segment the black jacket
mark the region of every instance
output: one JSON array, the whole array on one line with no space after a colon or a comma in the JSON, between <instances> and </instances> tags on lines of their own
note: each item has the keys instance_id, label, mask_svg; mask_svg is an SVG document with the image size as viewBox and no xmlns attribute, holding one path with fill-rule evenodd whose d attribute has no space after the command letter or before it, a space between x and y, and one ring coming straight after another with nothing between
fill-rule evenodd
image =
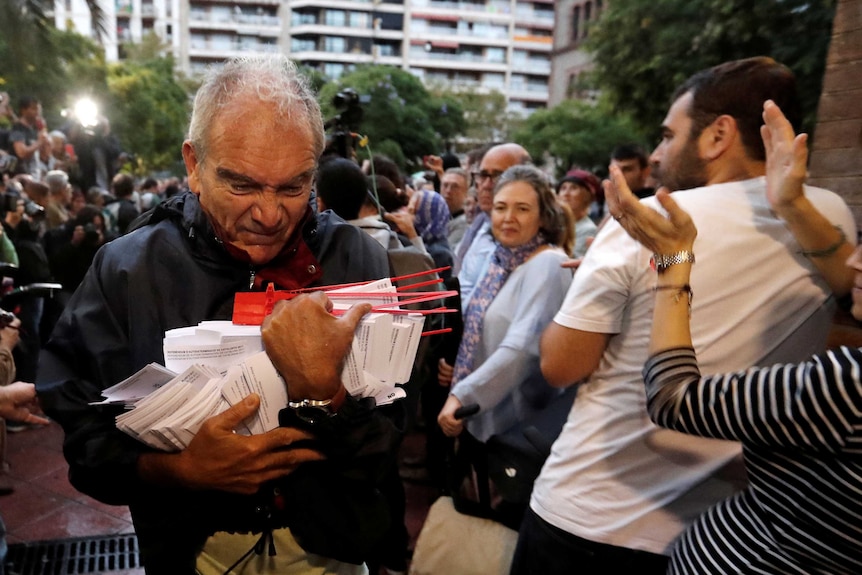
<instances>
[{"instance_id":1,"label":"black jacket","mask_svg":"<svg viewBox=\"0 0 862 575\"><path fill-rule=\"evenodd\" d=\"M331 454L327 461L308 464L252 497L159 488L141 482L136 473L137 458L149 448L115 429L116 409L87 405L100 397L100 391L124 379L151 362L164 363L162 341L166 330L210 319L230 319L235 292L248 290L255 269L230 257L216 237L194 194L186 193L156 207L146 225L104 246L59 320L44 351L37 380L38 393L46 413L62 425L65 432L64 452L70 467L70 481L79 490L103 502L130 506L147 573L193 573L195 556L208 535L218 530L263 532L274 527L289 526L305 550L348 562L361 563L371 542L385 531L386 508L375 486L381 473L393 462L398 434L393 423L368 406L349 399L344 411L317 431L323 449ZM390 274L385 251L370 237L328 212L308 218L301 234L323 270L321 285L381 278ZM289 410L284 410L283 424L291 424Z\"/></svg>"}]
</instances>

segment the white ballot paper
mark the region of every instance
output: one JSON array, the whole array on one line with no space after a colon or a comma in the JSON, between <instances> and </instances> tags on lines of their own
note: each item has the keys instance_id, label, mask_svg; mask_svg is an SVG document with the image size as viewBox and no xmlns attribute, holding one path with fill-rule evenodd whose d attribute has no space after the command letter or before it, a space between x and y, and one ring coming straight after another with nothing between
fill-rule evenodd
<instances>
[{"instance_id":1,"label":"white ballot paper","mask_svg":"<svg viewBox=\"0 0 862 575\"><path fill-rule=\"evenodd\" d=\"M151 363L125 380L103 391L103 400L92 405L123 405L129 410L116 417L117 428L158 450L178 451L187 447L205 420L235 405L251 393L257 393L262 401L259 410L234 431L244 435L264 433L278 427L278 412L288 405L287 387L263 349L259 326L235 325L228 321L206 321L196 325L166 331L163 343L166 366ZM342 373L342 380L348 392L358 398L373 397L377 405L384 405L407 396L399 384L406 383L410 378L426 317L418 313L406 313L393 306L382 312L368 314L360 322ZM389 278L376 281L327 292L337 311L342 311L357 303L368 302L374 306L398 302L395 288ZM364 294L360 296L338 297L343 293Z\"/></svg>"}]
</instances>

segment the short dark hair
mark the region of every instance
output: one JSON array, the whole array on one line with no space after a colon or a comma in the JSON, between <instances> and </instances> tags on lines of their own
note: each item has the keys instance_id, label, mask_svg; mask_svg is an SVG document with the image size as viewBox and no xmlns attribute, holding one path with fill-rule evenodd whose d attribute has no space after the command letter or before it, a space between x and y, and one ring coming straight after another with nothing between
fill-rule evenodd
<instances>
[{"instance_id":1,"label":"short dark hair","mask_svg":"<svg viewBox=\"0 0 862 575\"><path fill-rule=\"evenodd\" d=\"M794 74L790 69L771 58L761 56L727 62L696 73L682 84L674 93L672 102L691 91L693 98L689 113L692 120L691 137L695 138L718 117L725 114L735 118L745 150L750 158L761 161L765 160L765 151L760 133L762 122L763 103L770 98L776 103L798 132L801 120L801 112Z\"/></svg>"},{"instance_id":2,"label":"short dark hair","mask_svg":"<svg viewBox=\"0 0 862 575\"><path fill-rule=\"evenodd\" d=\"M359 212L367 196L367 185L366 178L361 169L355 162L341 157L333 157L320 164L317 175L316 184L317 194L327 209L330 209L345 220L353 220L358 218Z\"/></svg>"},{"instance_id":3,"label":"short dark hair","mask_svg":"<svg viewBox=\"0 0 862 575\"><path fill-rule=\"evenodd\" d=\"M119 173L112 179L111 186L111 190L116 198L126 198L132 196L134 192L134 180L131 175L124 173Z\"/></svg>"},{"instance_id":4,"label":"short dark hair","mask_svg":"<svg viewBox=\"0 0 862 575\"><path fill-rule=\"evenodd\" d=\"M141 190L146 190L152 188L158 188L158 181L151 177L145 179L141 186Z\"/></svg>"},{"instance_id":5,"label":"short dark hair","mask_svg":"<svg viewBox=\"0 0 862 575\"><path fill-rule=\"evenodd\" d=\"M18 111L20 111L29 108L35 104L39 104L40 103L39 99L33 96L26 95L19 98L18 105Z\"/></svg>"},{"instance_id":6,"label":"short dark hair","mask_svg":"<svg viewBox=\"0 0 862 575\"><path fill-rule=\"evenodd\" d=\"M648 155L641 145L633 143L627 143L616 146L611 153L611 160L622 161L626 160L637 159L642 170L648 166Z\"/></svg>"}]
</instances>

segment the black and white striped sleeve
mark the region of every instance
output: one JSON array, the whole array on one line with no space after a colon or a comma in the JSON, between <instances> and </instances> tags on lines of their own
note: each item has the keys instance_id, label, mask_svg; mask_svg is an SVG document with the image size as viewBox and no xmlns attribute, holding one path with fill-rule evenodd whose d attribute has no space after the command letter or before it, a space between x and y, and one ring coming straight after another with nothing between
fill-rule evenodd
<instances>
[{"instance_id":1,"label":"black and white striped sleeve","mask_svg":"<svg viewBox=\"0 0 862 575\"><path fill-rule=\"evenodd\" d=\"M819 354L800 364L777 365L766 368L755 367L741 372L701 377L694 350L690 348L675 348L658 353L650 358L644 368L648 407L652 419L659 425L694 435L741 441L750 445L800 448L807 450L862 453L862 350L844 347Z\"/></svg>"}]
</instances>

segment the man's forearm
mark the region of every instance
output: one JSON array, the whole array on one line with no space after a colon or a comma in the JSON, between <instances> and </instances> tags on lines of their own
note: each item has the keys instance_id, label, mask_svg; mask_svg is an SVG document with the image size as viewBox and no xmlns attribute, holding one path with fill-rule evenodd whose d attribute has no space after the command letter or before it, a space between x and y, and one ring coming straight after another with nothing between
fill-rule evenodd
<instances>
[{"instance_id":1,"label":"man's forearm","mask_svg":"<svg viewBox=\"0 0 862 575\"><path fill-rule=\"evenodd\" d=\"M805 196L801 196L794 201L774 211L783 220L802 248L802 253L807 256L824 277L832 290L839 296L845 295L850 291L853 281L853 270L846 265L846 261L853 251L853 247L842 231L836 229L826 217L821 214Z\"/></svg>"}]
</instances>

